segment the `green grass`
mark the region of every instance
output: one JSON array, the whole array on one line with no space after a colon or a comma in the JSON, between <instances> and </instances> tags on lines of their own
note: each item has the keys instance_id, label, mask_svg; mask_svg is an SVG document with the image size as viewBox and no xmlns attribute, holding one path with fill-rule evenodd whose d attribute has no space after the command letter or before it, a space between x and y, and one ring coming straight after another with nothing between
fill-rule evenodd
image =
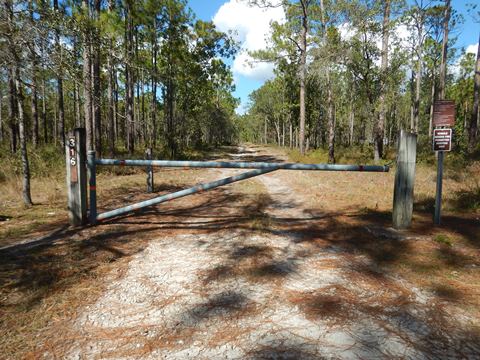
<instances>
[{"instance_id":1,"label":"green grass","mask_svg":"<svg viewBox=\"0 0 480 360\"><path fill-rule=\"evenodd\" d=\"M434 241L440 244L446 245L450 247L452 246L452 242L449 236L444 234L438 234L434 237Z\"/></svg>"}]
</instances>

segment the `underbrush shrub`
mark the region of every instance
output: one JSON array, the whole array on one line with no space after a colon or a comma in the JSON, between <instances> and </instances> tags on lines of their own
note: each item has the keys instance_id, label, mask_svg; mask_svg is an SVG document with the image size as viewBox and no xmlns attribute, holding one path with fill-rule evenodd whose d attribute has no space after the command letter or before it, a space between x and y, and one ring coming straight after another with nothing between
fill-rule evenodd
<instances>
[{"instance_id":1,"label":"underbrush shrub","mask_svg":"<svg viewBox=\"0 0 480 360\"><path fill-rule=\"evenodd\" d=\"M36 149L30 148L29 151L30 166L32 177L39 177L60 176L64 174L65 170L65 151L61 147L52 145L46 145L48 146L43 146Z\"/></svg>"},{"instance_id":2,"label":"underbrush shrub","mask_svg":"<svg viewBox=\"0 0 480 360\"><path fill-rule=\"evenodd\" d=\"M337 146L335 149L335 159L338 164L346 163L355 164L373 164L373 146L369 144L364 144L360 145L356 145L344 147ZM298 149L292 149L287 151L289 158L294 162L317 163L328 163L328 149L324 148L319 148L308 151L303 157ZM383 163L391 162L395 160L396 153L394 147L385 147Z\"/></svg>"},{"instance_id":3,"label":"underbrush shrub","mask_svg":"<svg viewBox=\"0 0 480 360\"><path fill-rule=\"evenodd\" d=\"M64 151L61 151L59 147L52 145L48 145L36 148L29 147L28 152L30 172L32 178L39 178L53 176L61 176L64 172L65 156ZM0 158L1 167L0 168L0 182L5 182L11 180L15 181L18 177L22 175L22 168L20 151L14 154L11 153L8 149L2 148Z\"/></svg>"},{"instance_id":4,"label":"underbrush shrub","mask_svg":"<svg viewBox=\"0 0 480 360\"><path fill-rule=\"evenodd\" d=\"M419 194L415 194L414 209L415 211L427 213L433 213L435 206L435 198L431 196L429 196L421 193Z\"/></svg>"},{"instance_id":5,"label":"underbrush shrub","mask_svg":"<svg viewBox=\"0 0 480 360\"><path fill-rule=\"evenodd\" d=\"M480 183L478 182L466 190L462 190L455 193L453 200L451 200L451 205L454 210L461 212L472 212L470 211L479 212L480 210Z\"/></svg>"}]
</instances>

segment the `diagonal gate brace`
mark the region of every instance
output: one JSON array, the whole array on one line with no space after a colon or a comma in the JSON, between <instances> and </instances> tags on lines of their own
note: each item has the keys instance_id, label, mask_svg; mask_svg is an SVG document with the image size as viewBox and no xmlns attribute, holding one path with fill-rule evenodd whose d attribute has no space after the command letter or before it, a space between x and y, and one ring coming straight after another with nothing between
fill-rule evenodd
<instances>
[{"instance_id":1,"label":"diagonal gate brace","mask_svg":"<svg viewBox=\"0 0 480 360\"><path fill-rule=\"evenodd\" d=\"M221 186L250 178L278 170L279 166L271 168L257 169L215 181L197 185L190 188L167 194L148 200L139 202L128 206L102 213L95 217L95 222L104 220L121 215L147 207L162 203L171 200L193 194L212 189Z\"/></svg>"}]
</instances>

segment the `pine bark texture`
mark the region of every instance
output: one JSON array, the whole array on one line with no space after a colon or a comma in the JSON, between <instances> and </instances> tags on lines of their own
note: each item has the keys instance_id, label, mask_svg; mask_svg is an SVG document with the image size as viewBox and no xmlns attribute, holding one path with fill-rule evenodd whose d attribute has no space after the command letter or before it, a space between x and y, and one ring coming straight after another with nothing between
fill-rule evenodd
<instances>
[{"instance_id":1,"label":"pine bark texture","mask_svg":"<svg viewBox=\"0 0 480 360\"><path fill-rule=\"evenodd\" d=\"M91 49L90 40L90 28L89 24L86 24L83 36L83 65L84 109L84 113L86 133L86 145L87 151L94 150L92 118L92 95L91 62L90 47ZM83 7L84 15L89 21L90 15L90 7L89 0L83 0Z\"/></svg>"},{"instance_id":2,"label":"pine bark texture","mask_svg":"<svg viewBox=\"0 0 480 360\"><path fill-rule=\"evenodd\" d=\"M443 26L443 31L442 54L440 67L439 84L439 99L441 100L445 99L446 81L447 64L448 44L449 25L451 10L450 0L445 0L445 6Z\"/></svg>"},{"instance_id":3,"label":"pine bark texture","mask_svg":"<svg viewBox=\"0 0 480 360\"><path fill-rule=\"evenodd\" d=\"M63 83L62 54L62 50L60 44L60 32L57 26L55 29L55 45L58 59L57 63L59 64L57 71L57 89L58 111L58 123L57 135L59 139L61 147L64 148L65 144L65 115L64 104ZM58 0L53 0L53 6L55 13L59 12L58 4Z\"/></svg>"},{"instance_id":4,"label":"pine bark texture","mask_svg":"<svg viewBox=\"0 0 480 360\"><path fill-rule=\"evenodd\" d=\"M378 120L375 127L374 144L374 161L377 162L383 157L383 145L385 133L385 118L386 110L385 101L387 88L386 79L388 64L388 49L389 33L390 11L390 0L386 0L384 3L384 7L382 31L382 42L381 65L381 91L379 100L380 102L380 107Z\"/></svg>"}]
</instances>

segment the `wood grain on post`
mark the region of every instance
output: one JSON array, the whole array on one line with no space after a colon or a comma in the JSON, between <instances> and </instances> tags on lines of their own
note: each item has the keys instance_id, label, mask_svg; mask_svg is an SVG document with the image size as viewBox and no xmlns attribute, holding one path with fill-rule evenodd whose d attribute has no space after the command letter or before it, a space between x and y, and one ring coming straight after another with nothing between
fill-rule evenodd
<instances>
[{"instance_id":1,"label":"wood grain on post","mask_svg":"<svg viewBox=\"0 0 480 360\"><path fill-rule=\"evenodd\" d=\"M65 145L66 151L66 164L68 208L70 224L75 226L87 224L87 203L86 184L87 180L86 173L86 133L84 128L76 128L68 134L68 137Z\"/></svg>"},{"instance_id":2,"label":"wood grain on post","mask_svg":"<svg viewBox=\"0 0 480 360\"><path fill-rule=\"evenodd\" d=\"M414 189L417 139L417 134L407 132L401 129L397 147L397 165L395 177L393 208L393 227L397 229L404 229L410 227L413 213Z\"/></svg>"},{"instance_id":3,"label":"wood grain on post","mask_svg":"<svg viewBox=\"0 0 480 360\"><path fill-rule=\"evenodd\" d=\"M154 191L154 183L153 172L153 168L150 164L148 167L147 165L147 192L149 193L153 193ZM152 148L147 148L145 152L146 158L148 160L152 160L153 153Z\"/></svg>"}]
</instances>

